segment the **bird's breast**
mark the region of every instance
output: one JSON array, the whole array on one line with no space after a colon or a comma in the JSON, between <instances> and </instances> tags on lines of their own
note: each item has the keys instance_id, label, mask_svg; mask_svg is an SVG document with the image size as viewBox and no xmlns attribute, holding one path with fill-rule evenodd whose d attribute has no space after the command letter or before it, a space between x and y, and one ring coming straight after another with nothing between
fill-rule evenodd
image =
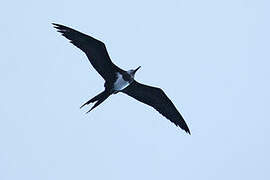
<instances>
[{"instance_id":1,"label":"bird's breast","mask_svg":"<svg viewBox=\"0 0 270 180\"><path fill-rule=\"evenodd\" d=\"M113 86L114 91L120 91L127 87L131 82L124 79L122 74L117 72L116 76L117 78L115 82L114 83L114 88Z\"/></svg>"}]
</instances>

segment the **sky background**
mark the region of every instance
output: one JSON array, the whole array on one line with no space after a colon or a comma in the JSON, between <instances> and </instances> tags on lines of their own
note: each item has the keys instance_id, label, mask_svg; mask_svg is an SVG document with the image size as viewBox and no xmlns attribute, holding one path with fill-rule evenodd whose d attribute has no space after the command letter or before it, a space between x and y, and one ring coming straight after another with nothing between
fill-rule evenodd
<instances>
[{"instance_id":1,"label":"sky background","mask_svg":"<svg viewBox=\"0 0 270 180\"><path fill-rule=\"evenodd\" d=\"M166 179L213 180L241 179L252 180L270 180L270 121L269 109L270 105L269 65L270 55L270 35L269 12L270 4L268 0L215 0L119 1L49 1L6 1L1 3L0 12L1 41L0 66L0 180L26 179L31 180L48 180L99 179L126 180L151 179L162 180ZM146 84L161 87L172 100L185 119L193 135L188 135L151 108L123 94L114 95L89 114L84 114L90 107L79 109L82 104L103 90L103 80L90 64L84 54L53 29L51 22L63 24L102 40L106 45L112 60L122 68L126 70L142 66L135 76L138 81Z\"/></svg>"}]
</instances>

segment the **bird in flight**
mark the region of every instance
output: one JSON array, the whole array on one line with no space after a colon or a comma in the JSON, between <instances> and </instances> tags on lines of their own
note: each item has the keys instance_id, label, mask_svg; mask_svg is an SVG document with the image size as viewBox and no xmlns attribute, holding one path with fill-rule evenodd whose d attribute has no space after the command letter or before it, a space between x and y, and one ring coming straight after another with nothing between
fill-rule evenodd
<instances>
[{"instance_id":1,"label":"bird in flight","mask_svg":"<svg viewBox=\"0 0 270 180\"><path fill-rule=\"evenodd\" d=\"M92 65L96 70L103 78L105 81L105 85L104 83L105 90L88 101L81 106L81 108L91 103L95 103L92 107L88 112L89 112L99 105L104 101L111 95L120 92L124 93L132 97L141 102L151 106L177 126L178 126L185 131L190 134L190 131L185 121L172 102L166 95L162 89L142 84L138 82L134 79L135 74L140 67L126 71L120 68L114 64L111 60L107 51L104 43L92 37L82 33L73 29L60 24L52 23L56 29L74 45L80 49L85 53L89 60Z\"/></svg>"}]
</instances>

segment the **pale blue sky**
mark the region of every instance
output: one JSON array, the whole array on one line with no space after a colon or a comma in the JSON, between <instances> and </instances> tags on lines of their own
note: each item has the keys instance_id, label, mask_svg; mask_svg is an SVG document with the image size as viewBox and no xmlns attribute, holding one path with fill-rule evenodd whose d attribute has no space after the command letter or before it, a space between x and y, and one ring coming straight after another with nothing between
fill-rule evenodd
<instances>
[{"instance_id":1,"label":"pale blue sky","mask_svg":"<svg viewBox=\"0 0 270 180\"><path fill-rule=\"evenodd\" d=\"M0 180L15 180L19 179L36 180L112 179L113 180L163 179L216 180L241 179L252 180L256 179L265 180L270 179L270 130L269 102L270 33L269 14L270 3L266 0L226 0L220 1L210 0L128 1L48 1L44 2L32 1L6 1L1 3L0 12L1 41L0 66L0 79L1 87L0 100ZM84 114L89 108L79 109L80 105L103 90L103 81L90 64L84 54L53 29L51 22L67 25L93 36L105 42L110 55L116 64L127 70L142 65L135 78L140 82L161 87L173 101L183 115L192 132L190 137L151 108L123 94L114 95L88 115Z\"/></svg>"}]
</instances>

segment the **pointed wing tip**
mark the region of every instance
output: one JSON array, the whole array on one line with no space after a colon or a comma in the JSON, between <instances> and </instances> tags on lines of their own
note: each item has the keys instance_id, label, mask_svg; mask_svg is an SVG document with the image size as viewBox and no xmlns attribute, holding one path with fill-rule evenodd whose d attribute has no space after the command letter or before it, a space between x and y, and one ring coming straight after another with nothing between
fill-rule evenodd
<instances>
[{"instance_id":1,"label":"pointed wing tip","mask_svg":"<svg viewBox=\"0 0 270 180\"><path fill-rule=\"evenodd\" d=\"M55 23L52 23L53 26L56 30L57 28L57 31L63 34L69 30L70 28L67 27L63 25Z\"/></svg>"},{"instance_id":2,"label":"pointed wing tip","mask_svg":"<svg viewBox=\"0 0 270 180\"><path fill-rule=\"evenodd\" d=\"M62 25L55 23L51 23L55 28L63 26L64 25Z\"/></svg>"},{"instance_id":3,"label":"pointed wing tip","mask_svg":"<svg viewBox=\"0 0 270 180\"><path fill-rule=\"evenodd\" d=\"M191 133L187 125L183 126L182 126L178 124L176 124L176 126L181 128L183 130L188 134L191 135Z\"/></svg>"},{"instance_id":4,"label":"pointed wing tip","mask_svg":"<svg viewBox=\"0 0 270 180\"><path fill-rule=\"evenodd\" d=\"M191 135L191 133L189 129L187 128L180 128L183 129L187 134Z\"/></svg>"},{"instance_id":5,"label":"pointed wing tip","mask_svg":"<svg viewBox=\"0 0 270 180\"><path fill-rule=\"evenodd\" d=\"M56 23L50 23L52 24L54 28L58 29L61 25Z\"/></svg>"}]
</instances>

